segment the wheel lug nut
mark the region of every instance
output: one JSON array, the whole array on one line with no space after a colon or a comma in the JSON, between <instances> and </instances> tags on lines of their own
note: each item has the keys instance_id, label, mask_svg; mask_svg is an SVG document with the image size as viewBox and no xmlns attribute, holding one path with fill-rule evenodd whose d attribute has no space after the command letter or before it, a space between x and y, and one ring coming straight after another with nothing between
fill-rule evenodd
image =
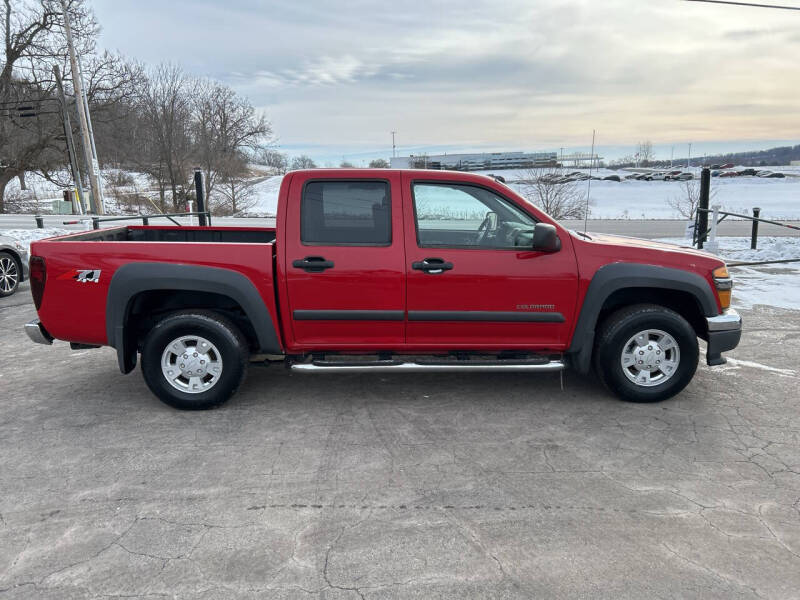
<instances>
[{"instance_id":1,"label":"wheel lug nut","mask_svg":"<svg viewBox=\"0 0 800 600\"><path fill-rule=\"evenodd\" d=\"M648 346L648 350L652 350L652 346Z\"/></svg>"},{"instance_id":2,"label":"wheel lug nut","mask_svg":"<svg viewBox=\"0 0 800 600\"><path fill-rule=\"evenodd\" d=\"M641 349L639 352L640 355L643 355L644 353L643 349L642 351Z\"/></svg>"},{"instance_id":3,"label":"wheel lug nut","mask_svg":"<svg viewBox=\"0 0 800 600\"><path fill-rule=\"evenodd\" d=\"M180 369L181 368L183 369L185 366L182 362L180 365Z\"/></svg>"},{"instance_id":4,"label":"wheel lug nut","mask_svg":"<svg viewBox=\"0 0 800 600\"><path fill-rule=\"evenodd\" d=\"M200 360L200 364L205 364L205 361L204 360Z\"/></svg>"},{"instance_id":5,"label":"wheel lug nut","mask_svg":"<svg viewBox=\"0 0 800 600\"><path fill-rule=\"evenodd\" d=\"M184 354L183 357L184 359L188 358L188 354Z\"/></svg>"},{"instance_id":6,"label":"wheel lug nut","mask_svg":"<svg viewBox=\"0 0 800 600\"><path fill-rule=\"evenodd\" d=\"M194 355L192 356L197 357L198 355L198 353L196 352L192 354Z\"/></svg>"}]
</instances>

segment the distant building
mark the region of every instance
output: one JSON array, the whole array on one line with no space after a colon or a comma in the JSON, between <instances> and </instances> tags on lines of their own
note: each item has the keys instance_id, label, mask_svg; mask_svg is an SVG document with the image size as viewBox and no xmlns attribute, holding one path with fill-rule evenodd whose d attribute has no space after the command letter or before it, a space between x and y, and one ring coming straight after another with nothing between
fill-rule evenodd
<instances>
[{"instance_id":1,"label":"distant building","mask_svg":"<svg viewBox=\"0 0 800 600\"><path fill-rule=\"evenodd\" d=\"M416 168L444 170L474 171L492 169L508 169L556 166L558 162L558 155L554 152L527 153L523 152L495 152L489 153L422 155L391 158L391 168Z\"/></svg>"},{"instance_id":2,"label":"distant building","mask_svg":"<svg viewBox=\"0 0 800 600\"><path fill-rule=\"evenodd\" d=\"M795 160L790 162L790 166L800 166L800 160Z\"/></svg>"}]
</instances>

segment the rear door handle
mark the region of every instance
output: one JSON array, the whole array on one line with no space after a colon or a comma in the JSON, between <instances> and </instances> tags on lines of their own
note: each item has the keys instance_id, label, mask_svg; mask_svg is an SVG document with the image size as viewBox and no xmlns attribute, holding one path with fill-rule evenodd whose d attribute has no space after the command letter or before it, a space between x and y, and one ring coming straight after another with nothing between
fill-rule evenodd
<instances>
[{"instance_id":1,"label":"rear door handle","mask_svg":"<svg viewBox=\"0 0 800 600\"><path fill-rule=\"evenodd\" d=\"M302 259L297 259L292 262L293 267L305 270L307 272L323 272L323 271L334 267L334 261L327 261L324 257L316 256L309 256Z\"/></svg>"},{"instance_id":2,"label":"rear door handle","mask_svg":"<svg viewBox=\"0 0 800 600\"><path fill-rule=\"evenodd\" d=\"M439 274L445 271L453 269L453 264L440 258L426 258L421 261L412 263L412 269L419 270L431 274Z\"/></svg>"}]
</instances>

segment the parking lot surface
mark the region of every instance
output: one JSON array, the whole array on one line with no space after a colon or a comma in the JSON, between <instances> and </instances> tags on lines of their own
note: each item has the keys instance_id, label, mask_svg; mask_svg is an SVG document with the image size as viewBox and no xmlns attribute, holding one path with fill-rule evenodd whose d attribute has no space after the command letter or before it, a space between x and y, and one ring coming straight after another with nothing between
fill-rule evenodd
<instances>
[{"instance_id":1,"label":"parking lot surface","mask_svg":"<svg viewBox=\"0 0 800 600\"><path fill-rule=\"evenodd\" d=\"M301 375L278 368L252 367L240 393L220 410L192 413L171 410L149 394L138 371L125 377L118 372L113 349L71 351L65 342L48 347L31 344L20 327L36 315L25 289L0 304L0 597L57 599L93 597L264 598L797 598L800 594L800 332L800 312L759 307L745 313L744 339L727 366L711 370L702 364L694 381L678 398L654 405L626 404L611 397L594 380L567 373L563 392L557 375Z\"/></svg>"}]
</instances>

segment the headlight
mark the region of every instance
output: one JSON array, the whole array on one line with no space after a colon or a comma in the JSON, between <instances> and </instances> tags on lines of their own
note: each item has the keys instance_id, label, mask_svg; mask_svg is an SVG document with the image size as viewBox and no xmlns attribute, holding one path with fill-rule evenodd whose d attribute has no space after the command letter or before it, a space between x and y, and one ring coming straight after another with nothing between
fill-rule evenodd
<instances>
[{"instance_id":1,"label":"headlight","mask_svg":"<svg viewBox=\"0 0 800 600\"><path fill-rule=\"evenodd\" d=\"M730 307L731 299L731 295L733 284L733 280L728 271L727 267L723 265L713 271L713 277L715 285L722 309L726 309Z\"/></svg>"}]
</instances>

